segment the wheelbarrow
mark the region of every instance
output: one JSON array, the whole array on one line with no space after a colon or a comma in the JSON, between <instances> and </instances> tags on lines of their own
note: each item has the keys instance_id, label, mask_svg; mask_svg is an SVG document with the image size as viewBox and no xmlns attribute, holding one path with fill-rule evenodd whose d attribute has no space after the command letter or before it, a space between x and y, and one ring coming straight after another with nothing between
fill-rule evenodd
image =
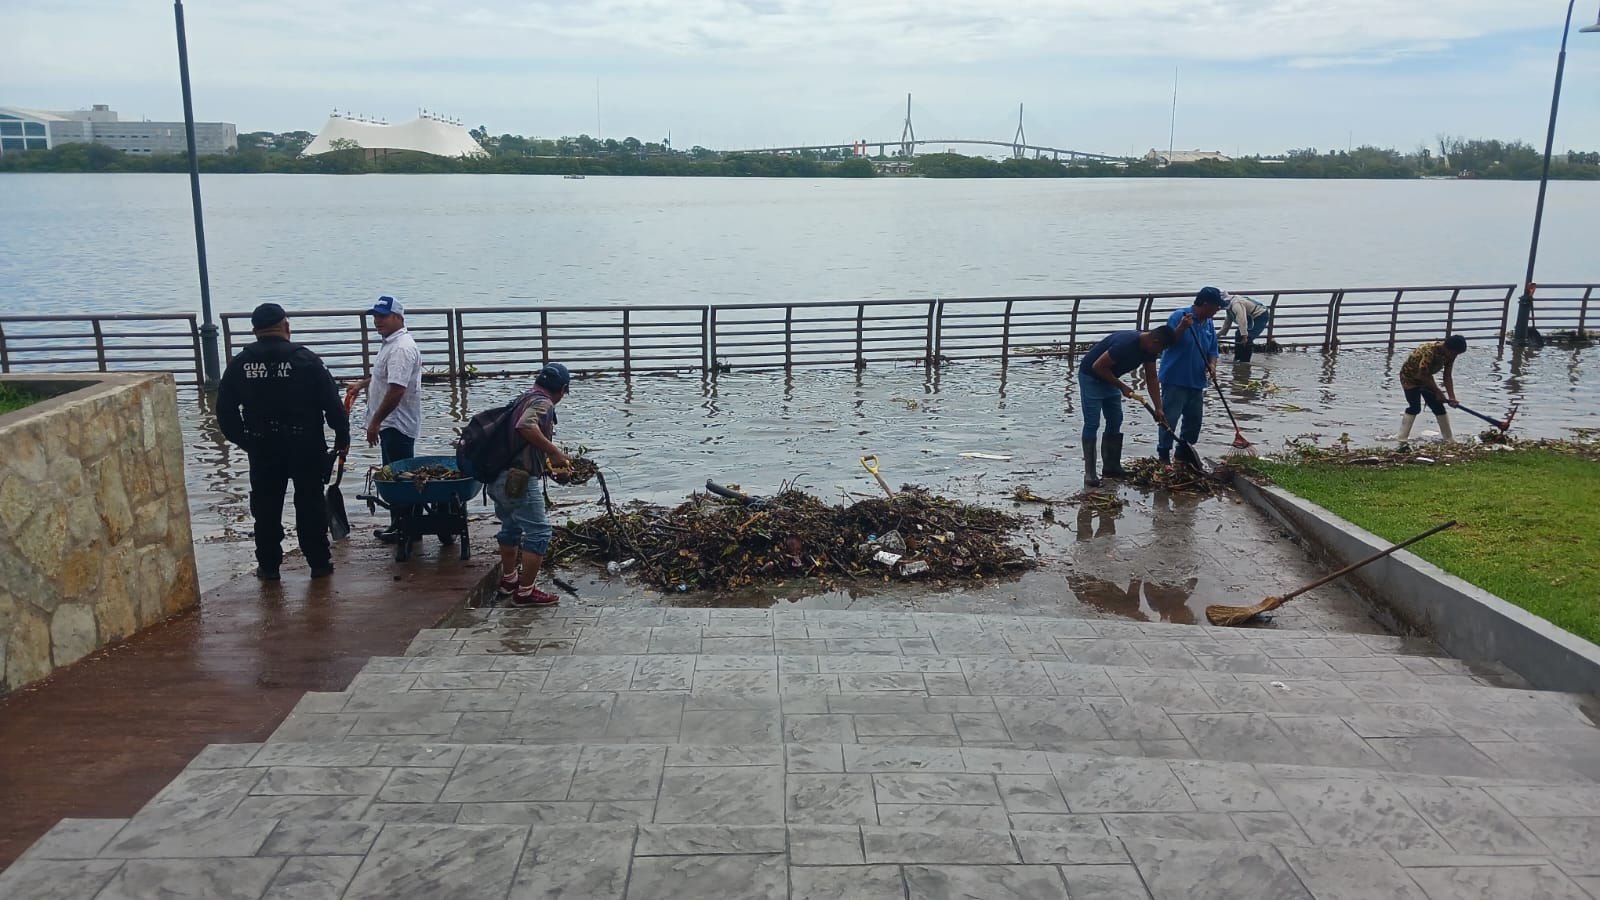
<instances>
[{"instance_id":1,"label":"wheelbarrow","mask_svg":"<svg viewBox=\"0 0 1600 900\"><path fill-rule=\"evenodd\" d=\"M467 504L482 486L474 478L380 481L369 471L365 492L356 498L367 502L371 512L381 507L395 513L394 529L402 534L396 548L396 561L405 561L409 558L412 541L433 534L446 544L459 540L460 559L470 557ZM390 463L389 469L396 475L424 466L439 465L454 469L456 464L455 456L424 456Z\"/></svg>"}]
</instances>

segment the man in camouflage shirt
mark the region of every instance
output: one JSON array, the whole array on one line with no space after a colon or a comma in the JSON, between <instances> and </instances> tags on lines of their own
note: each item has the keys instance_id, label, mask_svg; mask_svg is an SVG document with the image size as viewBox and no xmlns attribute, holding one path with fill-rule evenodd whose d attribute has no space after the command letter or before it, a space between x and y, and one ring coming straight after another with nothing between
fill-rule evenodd
<instances>
[{"instance_id":1,"label":"man in camouflage shirt","mask_svg":"<svg viewBox=\"0 0 1600 900\"><path fill-rule=\"evenodd\" d=\"M1397 437L1402 442L1407 441L1424 399L1437 418L1444 442L1453 442L1453 434L1446 410L1446 404L1453 406L1457 404L1452 375L1455 358L1466 351L1466 339L1460 335L1450 335L1445 340L1425 343L1413 351L1402 366L1400 379L1407 405ZM1434 375L1443 371L1443 391L1435 381Z\"/></svg>"}]
</instances>

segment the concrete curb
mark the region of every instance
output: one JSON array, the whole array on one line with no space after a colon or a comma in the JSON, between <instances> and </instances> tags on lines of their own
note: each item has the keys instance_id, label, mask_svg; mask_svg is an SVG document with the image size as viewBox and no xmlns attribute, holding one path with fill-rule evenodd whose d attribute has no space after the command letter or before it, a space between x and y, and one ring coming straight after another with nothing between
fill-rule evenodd
<instances>
[{"instance_id":1,"label":"concrete curb","mask_svg":"<svg viewBox=\"0 0 1600 900\"><path fill-rule=\"evenodd\" d=\"M1348 576L1369 597L1389 610L1400 622L1429 637L1454 656L1466 662L1494 663L1509 668L1538 689L1600 694L1600 647L1473 585L1403 549ZM1349 564L1390 546L1387 541L1299 497L1241 474L1233 477L1233 485L1246 500L1291 531L1317 545L1339 564Z\"/></svg>"}]
</instances>

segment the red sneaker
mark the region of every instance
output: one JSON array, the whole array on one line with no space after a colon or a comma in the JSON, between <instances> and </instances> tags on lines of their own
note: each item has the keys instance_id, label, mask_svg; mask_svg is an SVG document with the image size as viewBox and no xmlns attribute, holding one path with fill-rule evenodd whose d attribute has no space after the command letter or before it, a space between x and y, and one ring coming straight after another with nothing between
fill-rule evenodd
<instances>
[{"instance_id":1,"label":"red sneaker","mask_svg":"<svg viewBox=\"0 0 1600 900\"><path fill-rule=\"evenodd\" d=\"M553 594L542 591L530 585L526 587L518 588L511 601L514 606L524 607L533 606L551 606L559 603L559 597Z\"/></svg>"},{"instance_id":2,"label":"red sneaker","mask_svg":"<svg viewBox=\"0 0 1600 900\"><path fill-rule=\"evenodd\" d=\"M520 567L507 574L502 576L499 580L496 593L496 599L502 600L511 598L518 589L520 572Z\"/></svg>"}]
</instances>

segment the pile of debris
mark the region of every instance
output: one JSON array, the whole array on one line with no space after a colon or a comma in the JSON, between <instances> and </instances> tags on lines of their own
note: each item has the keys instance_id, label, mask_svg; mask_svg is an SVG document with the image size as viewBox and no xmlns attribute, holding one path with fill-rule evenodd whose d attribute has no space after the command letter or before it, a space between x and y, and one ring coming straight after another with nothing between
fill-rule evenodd
<instances>
[{"instance_id":1,"label":"pile of debris","mask_svg":"<svg viewBox=\"0 0 1600 900\"><path fill-rule=\"evenodd\" d=\"M422 484L435 480L458 480L466 477L463 473L452 467L441 465L429 465L419 466L396 473L391 467L386 465L377 469L373 474L374 480L383 482L412 481Z\"/></svg>"},{"instance_id":2,"label":"pile of debris","mask_svg":"<svg viewBox=\"0 0 1600 900\"><path fill-rule=\"evenodd\" d=\"M1007 513L943 498L919 488L906 488L893 497L863 500L846 507L829 506L815 496L790 488L772 497L743 501L697 493L674 509L634 502L608 514L558 527L549 555L556 560L585 558L602 563L611 560L610 571L637 568L640 578L665 590L728 589L764 582L814 577L976 579L1035 566L1037 561L1012 544L1011 537L1024 521Z\"/></svg>"},{"instance_id":3,"label":"pile of debris","mask_svg":"<svg viewBox=\"0 0 1600 900\"><path fill-rule=\"evenodd\" d=\"M1140 458L1124 465L1129 474L1128 483L1139 487L1200 494L1208 496L1219 493L1227 486L1231 478L1232 468L1226 461L1217 464L1209 474L1182 463L1166 464L1155 458Z\"/></svg>"}]
</instances>

